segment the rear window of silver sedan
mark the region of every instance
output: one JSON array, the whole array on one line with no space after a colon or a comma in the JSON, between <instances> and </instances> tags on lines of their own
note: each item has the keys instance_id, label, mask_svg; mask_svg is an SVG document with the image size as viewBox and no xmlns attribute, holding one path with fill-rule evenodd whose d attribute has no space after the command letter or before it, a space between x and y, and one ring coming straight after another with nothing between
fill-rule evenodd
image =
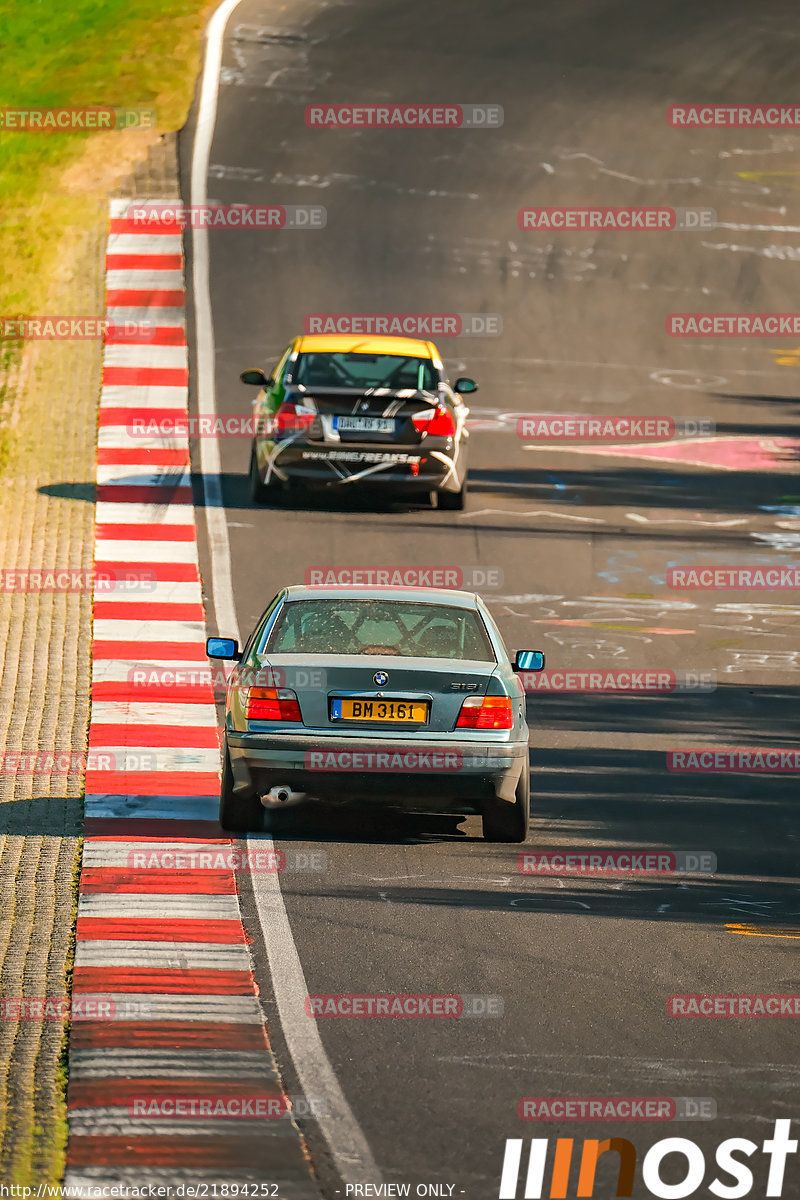
<instances>
[{"instance_id":1,"label":"rear window of silver sedan","mask_svg":"<svg viewBox=\"0 0 800 1200\"><path fill-rule=\"evenodd\" d=\"M329 600L299 600L286 603L269 637L265 652L274 654L285 653L357 655L371 654L495 662L496 658L481 618L473 609L412 602L338 598Z\"/></svg>"}]
</instances>

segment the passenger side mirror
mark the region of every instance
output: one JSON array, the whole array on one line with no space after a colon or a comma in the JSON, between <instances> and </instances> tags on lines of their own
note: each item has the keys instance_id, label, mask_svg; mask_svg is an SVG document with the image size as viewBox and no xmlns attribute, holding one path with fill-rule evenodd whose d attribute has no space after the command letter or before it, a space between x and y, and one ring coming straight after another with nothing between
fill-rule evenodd
<instances>
[{"instance_id":1,"label":"passenger side mirror","mask_svg":"<svg viewBox=\"0 0 800 1200\"><path fill-rule=\"evenodd\" d=\"M470 378L466 377L460 377L455 381L454 389L457 393L464 394L474 393L478 390L478 386L476 382Z\"/></svg>"}]
</instances>

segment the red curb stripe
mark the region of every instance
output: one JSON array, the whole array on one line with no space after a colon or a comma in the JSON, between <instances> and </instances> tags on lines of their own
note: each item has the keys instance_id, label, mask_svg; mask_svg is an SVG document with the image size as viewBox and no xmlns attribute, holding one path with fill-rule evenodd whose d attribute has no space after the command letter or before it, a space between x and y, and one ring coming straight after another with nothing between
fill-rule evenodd
<instances>
[{"instance_id":1,"label":"red curb stripe","mask_svg":"<svg viewBox=\"0 0 800 1200\"><path fill-rule=\"evenodd\" d=\"M89 736L89 749L105 747L130 747L209 748L219 748L219 732L214 726L167 726L134 724L104 723L95 719L91 726Z\"/></svg>"},{"instance_id":2,"label":"red curb stripe","mask_svg":"<svg viewBox=\"0 0 800 1200\"><path fill-rule=\"evenodd\" d=\"M76 967L73 974L74 991L76 995L84 992L109 994L136 992L149 992L174 995L253 995L255 988L251 971L219 970L209 970L153 969L110 966L106 967Z\"/></svg>"},{"instance_id":3,"label":"red curb stripe","mask_svg":"<svg viewBox=\"0 0 800 1200\"><path fill-rule=\"evenodd\" d=\"M154 576L157 580L167 582L199 582L200 577L196 563L180 563L137 561L121 561L103 560L99 566L104 571L117 571L121 573L145 573L149 576ZM143 648L149 655L150 647L150 642L143 647L139 642L139 649L136 657L141 660Z\"/></svg>"},{"instance_id":4,"label":"red curb stripe","mask_svg":"<svg viewBox=\"0 0 800 1200\"><path fill-rule=\"evenodd\" d=\"M145 1025L133 1022L79 1021L72 1024L69 1043L76 1049L89 1049L105 1047L156 1049L219 1049L263 1051L269 1045L264 1027L251 1023L192 1022L149 1022Z\"/></svg>"},{"instance_id":5,"label":"red curb stripe","mask_svg":"<svg viewBox=\"0 0 800 1200\"><path fill-rule=\"evenodd\" d=\"M138 869L119 867L83 867L81 879L81 890L83 894L114 894L118 893L172 895L178 894L193 895L234 895L236 891L233 874L230 869L216 870L191 869L187 870ZM198 920L197 925L202 928L203 922Z\"/></svg>"},{"instance_id":6,"label":"red curb stripe","mask_svg":"<svg viewBox=\"0 0 800 1200\"><path fill-rule=\"evenodd\" d=\"M127 332L124 325L120 326L112 324L106 333L106 342L109 346L113 344L171 346L187 346L185 330L182 326L149 326L136 333Z\"/></svg>"},{"instance_id":7,"label":"red curb stripe","mask_svg":"<svg viewBox=\"0 0 800 1200\"><path fill-rule=\"evenodd\" d=\"M251 1137L227 1135L210 1139L193 1136L164 1136L86 1135L74 1134L70 1137L67 1163L71 1166L101 1166L162 1167L175 1169L176 1164L194 1170L215 1168L229 1170L247 1168L264 1172L302 1172L304 1178L310 1178L308 1163L301 1151L299 1138L295 1144L284 1138L274 1140L261 1134Z\"/></svg>"},{"instance_id":8,"label":"red curb stripe","mask_svg":"<svg viewBox=\"0 0 800 1200\"><path fill-rule=\"evenodd\" d=\"M98 1078L70 1082L67 1109L102 1107L126 1107L135 1100L151 1100L163 1096L168 1097L222 1099L244 1095L264 1097L282 1102L277 1112L286 1112L284 1097L275 1078L263 1070L242 1073L233 1079L209 1079L199 1075L195 1078L132 1077ZM260 1118L266 1122L276 1118Z\"/></svg>"},{"instance_id":9,"label":"red curb stripe","mask_svg":"<svg viewBox=\"0 0 800 1200\"><path fill-rule=\"evenodd\" d=\"M96 488L96 502L128 503L162 505L176 504L191 505L193 501L191 486L134 485L104 484Z\"/></svg>"},{"instance_id":10,"label":"red curb stripe","mask_svg":"<svg viewBox=\"0 0 800 1200\"><path fill-rule=\"evenodd\" d=\"M95 529L95 540L167 541L196 542L196 532L194 524L172 524L112 522L96 524Z\"/></svg>"},{"instance_id":11,"label":"red curb stripe","mask_svg":"<svg viewBox=\"0 0 800 1200\"><path fill-rule=\"evenodd\" d=\"M147 837L165 841L171 840L182 841L192 838L215 837L226 837L217 821L189 820L164 818L94 817L86 817L84 824L85 837L109 837L113 840L140 840Z\"/></svg>"},{"instance_id":12,"label":"red curb stripe","mask_svg":"<svg viewBox=\"0 0 800 1200\"><path fill-rule=\"evenodd\" d=\"M176 919L169 921L159 920L96 918L80 917L77 922L77 941L82 942L99 940L108 941L122 940L127 941L141 940L157 942L212 943L223 945L245 945L249 943L239 919L219 920Z\"/></svg>"},{"instance_id":13,"label":"red curb stripe","mask_svg":"<svg viewBox=\"0 0 800 1200\"><path fill-rule=\"evenodd\" d=\"M94 640L92 648L92 657L94 661L105 659L129 660L133 662L148 661L197 661L208 662L204 642L148 642L121 640ZM103 568L119 569L123 564L102 562ZM176 567L188 566L196 572L195 564L172 564ZM170 564L153 563L153 568L170 567ZM145 564L139 564L137 569L145 569ZM158 579L165 578L158 573Z\"/></svg>"},{"instance_id":14,"label":"red curb stripe","mask_svg":"<svg viewBox=\"0 0 800 1200\"><path fill-rule=\"evenodd\" d=\"M204 621L204 613L202 604L184 603L164 603L137 601L96 601L94 607L94 618L147 621L162 620L171 621L200 622Z\"/></svg>"},{"instance_id":15,"label":"red curb stripe","mask_svg":"<svg viewBox=\"0 0 800 1200\"><path fill-rule=\"evenodd\" d=\"M107 290L106 299L107 308L120 307L183 307L185 300L185 293L183 289L162 289L156 288L138 289L127 288Z\"/></svg>"},{"instance_id":16,"label":"red curb stripe","mask_svg":"<svg viewBox=\"0 0 800 1200\"><path fill-rule=\"evenodd\" d=\"M107 386L116 385L141 385L183 387L188 386L188 369L183 367L177 368L137 366L116 366L110 365L103 368L102 377L102 383Z\"/></svg>"},{"instance_id":17,"label":"red curb stripe","mask_svg":"<svg viewBox=\"0 0 800 1200\"><path fill-rule=\"evenodd\" d=\"M164 703L201 704L214 702L214 695L210 685L201 683L176 686L164 684L138 684L126 681L102 681L92 685L92 699L121 702L128 701L143 703Z\"/></svg>"},{"instance_id":18,"label":"red curb stripe","mask_svg":"<svg viewBox=\"0 0 800 1200\"><path fill-rule=\"evenodd\" d=\"M109 225L109 231L111 235L131 233L144 235L163 234L179 235L183 232L181 226L174 221L168 222L159 222L155 221L144 223L140 221L136 221L131 217L123 217L121 218L111 218Z\"/></svg>"},{"instance_id":19,"label":"red curb stripe","mask_svg":"<svg viewBox=\"0 0 800 1200\"><path fill-rule=\"evenodd\" d=\"M169 254L107 253L106 258L106 271L136 269L159 270L180 270L182 266L182 257L181 253Z\"/></svg>"},{"instance_id":20,"label":"red curb stripe","mask_svg":"<svg viewBox=\"0 0 800 1200\"><path fill-rule=\"evenodd\" d=\"M97 453L97 463L104 465L170 466L189 465L189 453L188 448L116 448L100 447Z\"/></svg>"},{"instance_id":21,"label":"red curb stripe","mask_svg":"<svg viewBox=\"0 0 800 1200\"><path fill-rule=\"evenodd\" d=\"M234 844L230 834L225 831L215 822L197 822L198 825L208 826L208 832L199 830L189 833L185 833L186 823L176 820L156 818L150 820L152 825L175 827L164 830L151 829L144 833L137 834L128 829L123 833L118 832L116 828L121 823L117 817L93 819L98 824L105 823L105 829L87 832L86 840L96 844L116 845L133 842L142 847L162 844L173 844L178 848L187 846L196 847L209 847L218 852L219 847L231 848ZM198 924L194 918L185 918L192 924ZM119 918L126 921L130 918Z\"/></svg>"},{"instance_id":22,"label":"red curb stripe","mask_svg":"<svg viewBox=\"0 0 800 1200\"><path fill-rule=\"evenodd\" d=\"M163 421L169 424L165 427L171 431L170 436L185 437L189 427L184 406L148 408L136 405L129 406L109 405L101 406L99 413L99 427L118 426L128 428L137 422L136 429L140 428L140 423L148 424L155 421L159 427Z\"/></svg>"},{"instance_id":23,"label":"red curb stripe","mask_svg":"<svg viewBox=\"0 0 800 1200\"><path fill-rule=\"evenodd\" d=\"M136 772L86 771L86 795L173 796L190 796L195 797L218 796L220 787L219 775L215 772Z\"/></svg>"}]
</instances>

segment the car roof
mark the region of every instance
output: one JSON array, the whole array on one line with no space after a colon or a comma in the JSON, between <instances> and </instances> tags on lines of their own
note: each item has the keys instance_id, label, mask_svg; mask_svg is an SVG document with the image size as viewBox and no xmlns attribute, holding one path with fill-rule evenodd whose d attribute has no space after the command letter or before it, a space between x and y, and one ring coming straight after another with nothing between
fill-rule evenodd
<instances>
[{"instance_id":1,"label":"car roof","mask_svg":"<svg viewBox=\"0 0 800 1200\"><path fill-rule=\"evenodd\" d=\"M298 353L328 352L333 353L361 353L412 356L428 359L438 358L438 353L432 343L426 341L402 337L386 336L376 336L308 335L299 337L295 348Z\"/></svg>"},{"instance_id":2,"label":"car roof","mask_svg":"<svg viewBox=\"0 0 800 1200\"><path fill-rule=\"evenodd\" d=\"M381 585L363 586L324 586L294 585L286 588L286 601L326 599L378 599L386 601L394 600L447 606L469 609L477 609L477 593L451 589L422 587Z\"/></svg>"}]
</instances>

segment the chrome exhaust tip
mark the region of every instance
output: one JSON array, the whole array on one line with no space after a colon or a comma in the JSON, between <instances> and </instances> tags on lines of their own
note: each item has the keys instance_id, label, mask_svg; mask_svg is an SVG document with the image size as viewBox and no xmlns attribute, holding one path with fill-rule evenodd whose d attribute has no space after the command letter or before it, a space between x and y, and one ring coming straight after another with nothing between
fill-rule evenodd
<instances>
[{"instance_id":1,"label":"chrome exhaust tip","mask_svg":"<svg viewBox=\"0 0 800 1200\"><path fill-rule=\"evenodd\" d=\"M260 801L264 808L284 807L301 801L306 797L306 792L298 792L293 790L290 785L275 785L265 794L261 796Z\"/></svg>"}]
</instances>

